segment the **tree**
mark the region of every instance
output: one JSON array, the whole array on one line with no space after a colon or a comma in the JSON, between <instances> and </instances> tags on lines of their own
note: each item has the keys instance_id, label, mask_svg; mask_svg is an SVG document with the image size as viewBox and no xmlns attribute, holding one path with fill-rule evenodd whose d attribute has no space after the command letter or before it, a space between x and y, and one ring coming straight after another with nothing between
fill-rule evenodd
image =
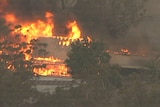
<instances>
[{"instance_id":1,"label":"tree","mask_svg":"<svg viewBox=\"0 0 160 107\"><path fill-rule=\"evenodd\" d=\"M25 43L26 42L15 41L16 39L19 40L17 36L14 36L10 34L10 28L6 27L5 23L4 25L3 23L2 28L8 29L6 33L3 33L4 29L1 29L0 35L2 35L0 38L0 82L0 106L3 107L21 107L28 103L30 98L35 98L37 92L36 91L36 90L32 88L32 84L31 80L34 75L33 70L33 65L32 58L28 60L27 61L26 57L31 55L32 54L31 44Z\"/></svg>"},{"instance_id":2,"label":"tree","mask_svg":"<svg viewBox=\"0 0 160 107\"><path fill-rule=\"evenodd\" d=\"M131 74L127 76L123 76L122 79L123 83L122 87L118 90L117 89L116 95L116 99L118 100L114 100L116 105L116 106L123 107L153 107L157 107L159 106L160 96L159 98L160 92L158 90L159 84L159 80L157 79L153 81L153 77L154 79L155 77L149 75L153 75L152 74L149 69L142 69L137 73L131 73Z\"/></svg>"},{"instance_id":3,"label":"tree","mask_svg":"<svg viewBox=\"0 0 160 107\"><path fill-rule=\"evenodd\" d=\"M51 95L41 96L37 103L35 103L34 107L46 107L44 106L51 107L66 107L70 106L82 107L103 107L107 106L111 107L115 107L116 106L111 106L111 100L114 105L115 101L112 101L113 97L117 90L121 88L116 84L118 84L122 81L120 81L120 76L117 71L119 70L119 67L111 66L113 67L107 67L104 72L99 74L99 75L94 74L94 77L90 75L89 79L92 81L82 82L84 83L79 83L79 85L75 87L75 86L69 88L71 89L67 90L65 88L61 87L62 88L57 88L55 93Z\"/></svg>"},{"instance_id":4,"label":"tree","mask_svg":"<svg viewBox=\"0 0 160 107\"><path fill-rule=\"evenodd\" d=\"M90 41L86 38L82 39L84 40L78 40L72 43L71 45L71 49L68 54L68 58L66 60L66 65L70 67L72 75L76 82L80 80L76 86L74 84L70 86L68 90L62 87L58 88L57 89L55 93L51 95L42 96L34 106L41 107L43 107L47 105L49 107L55 106L56 107L66 107L70 106L85 107L91 106L94 107L103 107L110 104L110 100L113 92L117 89L121 87L121 78L118 72L119 71L119 67L114 66L110 66L109 63L110 57L108 53L106 53L106 50L103 43L98 41Z\"/></svg>"},{"instance_id":5,"label":"tree","mask_svg":"<svg viewBox=\"0 0 160 107\"><path fill-rule=\"evenodd\" d=\"M37 96L38 92L34 89L31 87L32 83L31 81L25 78L22 77L26 77L28 74L25 72L21 72L21 74L12 72L10 71L6 71L4 72L0 72L0 96L1 94L0 99L0 106L3 107L21 107L29 103L32 103L29 101L33 101L29 99L31 99L32 97L34 100Z\"/></svg>"},{"instance_id":6,"label":"tree","mask_svg":"<svg viewBox=\"0 0 160 107\"><path fill-rule=\"evenodd\" d=\"M88 41L87 37L86 39L85 37L82 41L78 40L72 43L71 45L71 49L69 53L68 52L68 57L65 61L67 65L70 69L72 74L78 74L80 73L85 75L87 73L98 73L98 68L101 66L103 66L109 63L110 57L111 56L107 53L103 43L102 42L94 41Z\"/></svg>"},{"instance_id":7,"label":"tree","mask_svg":"<svg viewBox=\"0 0 160 107\"><path fill-rule=\"evenodd\" d=\"M32 60L26 60L25 57L26 53L28 55L32 54L28 48L24 48L26 47L26 43L19 44L15 44L10 42L4 41L6 42L1 42L1 43L0 47L2 52L0 55L0 95L0 106L3 107L20 107L24 106L24 104L28 103L27 100L29 100L31 98L35 98L37 91L33 88L31 87L35 84L32 84L32 79L34 75L33 70L33 64ZM23 49L25 50L22 50Z\"/></svg>"}]
</instances>

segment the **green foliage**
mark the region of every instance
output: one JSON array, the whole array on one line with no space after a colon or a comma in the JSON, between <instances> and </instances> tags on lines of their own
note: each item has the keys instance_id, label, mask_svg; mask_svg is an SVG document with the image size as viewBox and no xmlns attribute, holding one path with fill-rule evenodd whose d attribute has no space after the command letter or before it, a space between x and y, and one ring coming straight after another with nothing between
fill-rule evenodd
<instances>
[{"instance_id":1,"label":"green foliage","mask_svg":"<svg viewBox=\"0 0 160 107\"><path fill-rule=\"evenodd\" d=\"M120 75L121 68L118 66L112 65L114 66L104 66L100 68L98 68L99 73L97 74L84 74L88 75L88 79L87 81L83 81L78 84L80 85L76 87L72 87L68 90L63 89L65 88L57 88L56 93L52 95L46 96L41 97L35 106L36 107L45 107L47 104L47 107L53 107L51 106L60 107L66 107L70 106L83 107L159 107L160 95L159 89L160 87L159 83L160 83L158 79L154 80L151 78L155 78L150 71L150 69L141 69L139 73L132 73L126 76L122 75Z\"/></svg>"},{"instance_id":2,"label":"green foliage","mask_svg":"<svg viewBox=\"0 0 160 107\"><path fill-rule=\"evenodd\" d=\"M73 75L77 73L82 73L91 72L89 73L95 72L93 73L97 72L97 69L101 66L105 65L109 63L110 58L109 54L105 52L106 50L103 43L101 42L93 41L89 42L87 38L86 40L85 37L83 41L78 40L72 43L71 45L71 49L69 53L68 52L68 57L65 62L66 62L67 66L71 69L71 72Z\"/></svg>"},{"instance_id":3,"label":"green foliage","mask_svg":"<svg viewBox=\"0 0 160 107\"><path fill-rule=\"evenodd\" d=\"M31 87L31 81L25 78L28 74L25 72L21 72L21 74L8 71L4 72L0 72L0 96L1 94L0 99L0 106L3 107L21 107L25 104L30 102L27 101L31 98L34 98L35 97L37 92L33 89Z\"/></svg>"},{"instance_id":4,"label":"green foliage","mask_svg":"<svg viewBox=\"0 0 160 107\"><path fill-rule=\"evenodd\" d=\"M30 80L33 76L33 72L32 63L33 62L25 60L25 57L24 57L26 53L25 52L27 51L21 51L22 47L23 49L25 48L23 44L23 47L22 44L16 45L13 43L5 41L6 42L1 42L1 43L0 47L2 52L0 56L0 95L0 106L3 107L20 107L29 102L25 102L25 100L27 100L35 96L36 92L31 86L32 85ZM30 54L30 52L27 52L27 54Z\"/></svg>"},{"instance_id":5,"label":"green foliage","mask_svg":"<svg viewBox=\"0 0 160 107\"><path fill-rule=\"evenodd\" d=\"M158 107L159 105L160 98L159 96L160 92L158 91L160 86L159 84L159 80L153 81L152 80L153 77L148 75L153 75L145 72L147 72L147 70L139 74L134 73L129 76L125 77L123 77L123 85L122 87L117 93L118 98L117 103L121 107L153 107Z\"/></svg>"},{"instance_id":6,"label":"green foliage","mask_svg":"<svg viewBox=\"0 0 160 107\"><path fill-rule=\"evenodd\" d=\"M112 65L105 67L102 68L102 70L99 74L99 78L102 79L102 83L104 88L107 88L107 85L109 87L120 88L122 85L121 77L120 73L120 69L121 70L119 66L115 65L110 66Z\"/></svg>"},{"instance_id":7,"label":"green foliage","mask_svg":"<svg viewBox=\"0 0 160 107\"><path fill-rule=\"evenodd\" d=\"M2 68L1 70L6 70L8 69L14 72L16 72L27 71L31 73L33 71L32 62L31 60L25 60L25 55L31 55L31 49L28 48L27 43L22 43L16 44L12 42L10 42L6 40L5 42L1 42L0 44L1 44L0 46L2 54L0 56L0 60Z\"/></svg>"},{"instance_id":8,"label":"green foliage","mask_svg":"<svg viewBox=\"0 0 160 107\"><path fill-rule=\"evenodd\" d=\"M153 60L148 63L147 67L149 70L148 74L150 74L153 78L154 79L160 79L160 59L158 58L157 60Z\"/></svg>"},{"instance_id":9,"label":"green foliage","mask_svg":"<svg viewBox=\"0 0 160 107\"><path fill-rule=\"evenodd\" d=\"M33 76L33 66L32 57L30 60L26 60L25 57L27 54L29 57L32 53L32 51L31 44L30 44L23 42L18 41L18 37L16 35L14 39L14 36L10 34L9 29L4 22L2 23L0 19L0 53L1 51L0 56L0 107L21 107L27 104L28 103L30 103L30 98L34 98L37 96L37 92L36 90L32 88L32 84L31 80Z\"/></svg>"},{"instance_id":10,"label":"green foliage","mask_svg":"<svg viewBox=\"0 0 160 107\"><path fill-rule=\"evenodd\" d=\"M95 74L90 75L88 81L84 81L79 83L79 86L74 87L76 86L70 87L70 89L68 90L63 89L65 88L57 88L57 89L55 93L56 94L44 96L33 106L38 107L46 107L44 106L50 107L54 106L55 107L66 107L70 106L83 107L105 107L111 105L110 103L115 90L120 89L120 85L116 85L119 84L121 82L121 78L118 72L119 70L119 68L114 66L112 67L105 67L108 68L103 70L105 70L103 73ZM115 76L115 77L111 73L114 72ZM112 79L110 78L113 77Z\"/></svg>"}]
</instances>

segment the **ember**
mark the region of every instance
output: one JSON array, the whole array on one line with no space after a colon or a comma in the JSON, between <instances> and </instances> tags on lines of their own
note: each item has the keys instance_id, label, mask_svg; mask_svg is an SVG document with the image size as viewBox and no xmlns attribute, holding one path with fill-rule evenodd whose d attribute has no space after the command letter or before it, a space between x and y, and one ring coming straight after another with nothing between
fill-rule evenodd
<instances>
[{"instance_id":1,"label":"ember","mask_svg":"<svg viewBox=\"0 0 160 107\"><path fill-rule=\"evenodd\" d=\"M121 54L128 55L130 55L131 54L128 49L121 49Z\"/></svg>"},{"instance_id":2,"label":"ember","mask_svg":"<svg viewBox=\"0 0 160 107\"><path fill-rule=\"evenodd\" d=\"M105 51L111 54L118 55L125 55L129 56L127 55L136 56L146 56L146 53L142 51L132 51L126 48L123 48L119 49L119 51L111 50L107 50Z\"/></svg>"}]
</instances>

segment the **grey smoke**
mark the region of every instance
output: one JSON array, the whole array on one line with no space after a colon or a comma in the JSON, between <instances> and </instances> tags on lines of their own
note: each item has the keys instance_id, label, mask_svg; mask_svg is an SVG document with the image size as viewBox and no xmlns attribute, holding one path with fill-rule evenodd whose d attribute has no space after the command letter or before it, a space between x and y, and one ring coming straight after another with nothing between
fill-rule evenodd
<instances>
[{"instance_id":1,"label":"grey smoke","mask_svg":"<svg viewBox=\"0 0 160 107\"><path fill-rule=\"evenodd\" d=\"M129 47L130 49L139 51L140 50L144 50L151 53L153 50L156 55L159 55L160 49L159 45L160 45L160 11L159 3L160 5L160 0L148 0L147 4L146 5L146 15L142 21L141 23L140 23L136 26L132 28L131 28L126 37L123 37L113 40L106 41L110 44L110 48L120 47L121 48L125 47ZM65 26L65 24L68 19L68 13L66 13L63 11L59 11L56 4L56 0L8 0L9 5L5 8L5 12L11 12L15 13L19 20L24 21L40 19L45 20L45 18L44 16L46 11L55 12L55 17L56 29L58 30L57 35L60 35L64 33L65 32L67 32ZM60 17L63 16L65 17Z\"/></svg>"}]
</instances>

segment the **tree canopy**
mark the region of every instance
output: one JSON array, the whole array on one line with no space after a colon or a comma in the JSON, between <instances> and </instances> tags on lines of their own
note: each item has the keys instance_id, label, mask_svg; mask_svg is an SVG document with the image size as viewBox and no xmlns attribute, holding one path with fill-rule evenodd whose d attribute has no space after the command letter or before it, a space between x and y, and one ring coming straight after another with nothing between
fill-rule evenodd
<instances>
[{"instance_id":1,"label":"tree canopy","mask_svg":"<svg viewBox=\"0 0 160 107\"><path fill-rule=\"evenodd\" d=\"M78 40L72 43L71 45L71 49L68 54L68 58L65 61L68 67L70 68L71 72L73 75L77 73L86 72L84 73L91 72L89 73L93 72L97 72L97 69L101 66L108 64L111 57L110 56L106 51L106 49L103 43L98 41L90 41L86 38L85 37L82 41Z\"/></svg>"},{"instance_id":2,"label":"tree canopy","mask_svg":"<svg viewBox=\"0 0 160 107\"><path fill-rule=\"evenodd\" d=\"M21 107L25 105L27 103L29 103L29 99L35 97L37 92L32 86L33 86L31 80L34 75L33 70L33 66L32 57L30 60L26 60L25 58L28 54L29 56L31 55L31 51L30 44L23 42L17 41L19 40L17 36L15 36L11 35L11 29L8 27L3 19L0 19L3 23L1 23L0 28L1 28L0 31L0 106L3 107Z\"/></svg>"}]
</instances>

